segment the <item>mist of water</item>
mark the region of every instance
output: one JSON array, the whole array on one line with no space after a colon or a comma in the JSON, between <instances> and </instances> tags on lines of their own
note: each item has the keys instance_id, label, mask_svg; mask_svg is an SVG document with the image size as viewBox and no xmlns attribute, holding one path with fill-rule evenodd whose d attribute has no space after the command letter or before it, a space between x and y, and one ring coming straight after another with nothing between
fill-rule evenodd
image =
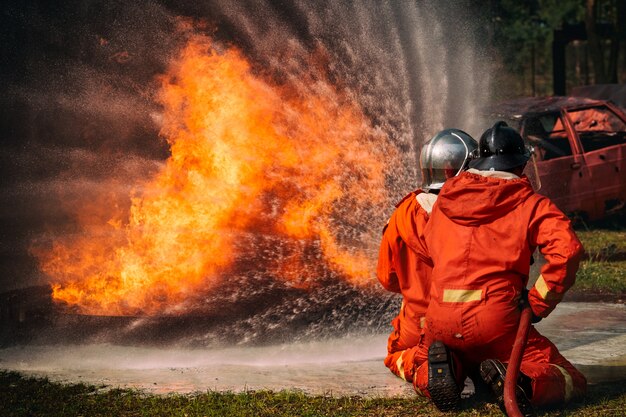
<instances>
[{"instance_id":1,"label":"mist of water","mask_svg":"<svg viewBox=\"0 0 626 417\"><path fill-rule=\"evenodd\" d=\"M267 1L216 1L206 5L186 4L171 6L145 1L130 5L123 3L102 12L98 22L91 15L98 10L78 7L74 24L44 10L30 11L41 25L40 31L54 39L37 48L64 48L68 50L37 61L34 53L24 59L28 73L9 84L9 98L18 104L13 108L17 129L4 157L10 160L11 174L3 193L4 202L17 201L18 210L5 210L3 216L15 223L15 236L7 246L25 258L20 267L5 265L4 289L48 282L25 252L32 241L53 242L56 238L81 232L63 207L87 201L98 201L102 193L113 191L117 209L123 212L129 208L129 190L157 171L169 154L166 143L158 137L161 119L159 106L155 100L155 76L162 73L183 42L175 28L181 24L180 16L192 17L196 30L210 33L226 49L231 43L242 50L256 70L297 83L299 74L313 72L306 57L322 49L327 56L324 70L358 102L374 127L384 133L401 155L388 170L386 180L388 203L364 218L357 234L352 225L336 225L344 236L358 235L369 256L375 260L381 227L393 209L394 202L419 185L420 177L416 163L420 145L442 128L457 127L475 135L484 128L478 110L489 98L491 81L488 54L480 45L481 28L467 1L453 4L367 1L318 3L298 1L289 4ZM242 343L326 336L332 334L386 329L399 304L398 298L375 287L357 289L322 272L316 279L320 284L307 291L275 283L250 264L241 267L237 276L229 277L221 292L202 294L195 298L196 312L223 319L220 326L202 330L190 338L192 344L209 344L215 340ZM252 236L246 251L276 257L271 248L290 243L278 242L270 236ZM102 331L95 339L106 341Z\"/></svg>"}]
</instances>

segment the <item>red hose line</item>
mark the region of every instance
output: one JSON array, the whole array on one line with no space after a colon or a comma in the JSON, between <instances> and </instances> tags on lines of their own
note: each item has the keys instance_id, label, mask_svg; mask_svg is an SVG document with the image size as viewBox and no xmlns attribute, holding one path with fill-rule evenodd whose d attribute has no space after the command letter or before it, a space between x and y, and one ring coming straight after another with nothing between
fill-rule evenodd
<instances>
[{"instance_id":1,"label":"red hose line","mask_svg":"<svg viewBox=\"0 0 626 417\"><path fill-rule=\"evenodd\" d=\"M530 328L532 316L532 310L528 304L522 310L519 325L507 369L504 388L504 401L506 410L509 417L524 417L521 412L517 403L516 392L517 381L520 374L520 367L523 354Z\"/></svg>"}]
</instances>

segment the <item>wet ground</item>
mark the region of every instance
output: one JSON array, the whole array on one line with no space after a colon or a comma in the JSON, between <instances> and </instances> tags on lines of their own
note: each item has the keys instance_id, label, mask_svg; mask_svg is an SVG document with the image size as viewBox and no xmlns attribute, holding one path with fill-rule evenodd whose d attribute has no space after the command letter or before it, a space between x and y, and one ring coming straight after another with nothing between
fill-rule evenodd
<instances>
[{"instance_id":1,"label":"wet ground","mask_svg":"<svg viewBox=\"0 0 626 417\"><path fill-rule=\"evenodd\" d=\"M77 345L17 346L0 350L0 369L16 370L28 375L45 376L55 381L93 383L116 387L134 387L157 393L185 393L210 390L227 391L296 389L310 394L382 396L398 396L413 395L410 385L393 376L382 363L386 348L387 333L301 343L258 347L233 347L219 350L133 347L104 344ZM540 332L550 338L567 358L582 370L591 382L626 380L626 304L561 303L551 316L536 325Z\"/></svg>"}]
</instances>

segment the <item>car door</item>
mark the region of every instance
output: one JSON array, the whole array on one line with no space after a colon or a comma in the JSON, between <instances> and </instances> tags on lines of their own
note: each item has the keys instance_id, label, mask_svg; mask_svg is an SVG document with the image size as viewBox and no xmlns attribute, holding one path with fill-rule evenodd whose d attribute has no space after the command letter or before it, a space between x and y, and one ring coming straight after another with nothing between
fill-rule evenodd
<instances>
[{"instance_id":1,"label":"car door","mask_svg":"<svg viewBox=\"0 0 626 417\"><path fill-rule=\"evenodd\" d=\"M591 179L587 169L584 164L584 160L571 136L571 129L568 129L563 114L556 112L527 116L522 122L521 129L523 137L533 148L541 187L538 192L548 197L564 212L570 215L595 209Z\"/></svg>"},{"instance_id":2,"label":"car door","mask_svg":"<svg viewBox=\"0 0 626 417\"><path fill-rule=\"evenodd\" d=\"M596 106L587 108L568 110L567 117L574 129L584 155L584 161L590 172L596 208L594 217L600 217L608 212L621 208L626 200L626 122L615 112L607 106Z\"/></svg>"}]
</instances>

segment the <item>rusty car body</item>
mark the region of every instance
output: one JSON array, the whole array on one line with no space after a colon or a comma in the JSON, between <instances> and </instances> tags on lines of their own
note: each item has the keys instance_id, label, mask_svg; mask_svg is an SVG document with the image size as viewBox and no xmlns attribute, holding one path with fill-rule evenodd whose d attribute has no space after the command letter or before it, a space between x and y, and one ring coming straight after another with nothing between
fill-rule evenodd
<instances>
[{"instance_id":1,"label":"rusty car body","mask_svg":"<svg viewBox=\"0 0 626 417\"><path fill-rule=\"evenodd\" d=\"M534 174L539 176L541 187L538 192L551 198L560 209L572 217L587 220L596 220L616 212L623 210L626 199L626 116L621 109L609 102L576 97L521 98L503 103L490 110L491 115L506 120L518 130L533 150L537 168Z\"/></svg>"}]
</instances>

